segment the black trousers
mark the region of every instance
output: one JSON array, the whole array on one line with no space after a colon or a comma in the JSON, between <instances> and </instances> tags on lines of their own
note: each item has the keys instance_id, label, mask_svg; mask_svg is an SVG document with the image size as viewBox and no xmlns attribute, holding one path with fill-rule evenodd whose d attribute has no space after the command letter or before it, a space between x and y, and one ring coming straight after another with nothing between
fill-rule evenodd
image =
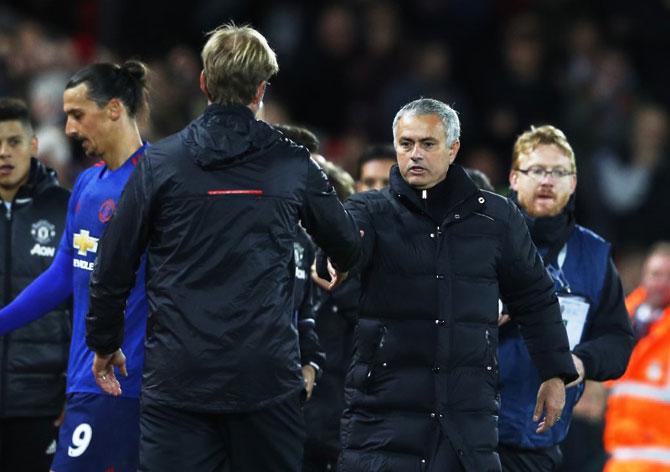
<instances>
[{"instance_id":1,"label":"black trousers","mask_svg":"<svg viewBox=\"0 0 670 472\"><path fill-rule=\"evenodd\" d=\"M140 472L196 471L201 472L300 472L303 456L303 445L305 437L305 429L300 399L297 394L286 401L261 410L245 413L228 413L224 414L196 413L156 404L142 404L140 419Z\"/></svg>"},{"instance_id":2,"label":"black trousers","mask_svg":"<svg viewBox=\"0 0 670 472\"><path fill-rule=\"evenodd\" d=\"M532 449L520 449L499 445L498 450L502 466L503 472L552 472L557 470L562 461L562 454L559 446L557 445L548 448Z\"/></svg>"},{"instance_id":3,"label":"black trousers","mask_svg":"<svg viewBox=\"0 0 670 472\"><path fill-rule=\"evenodd\" d=\"M55 417L45 417L27 418L0 418L0 472L48 472L55 452L55 442L57 435L57 429L53 424Z\"/></svg>"}]
</instances>

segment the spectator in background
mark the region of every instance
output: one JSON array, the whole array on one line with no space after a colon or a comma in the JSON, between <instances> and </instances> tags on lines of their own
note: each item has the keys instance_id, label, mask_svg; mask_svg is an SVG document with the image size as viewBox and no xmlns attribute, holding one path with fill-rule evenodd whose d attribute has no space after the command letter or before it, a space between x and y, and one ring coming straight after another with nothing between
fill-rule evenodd
<instances>
[{"instance_id":1,"label":"spectator in background","mask_svg":"<svg viewBox=\"0 0 670 472\"><path fill-rule=\"evenodd\" d=\"M192 50L184 47L175 47L169 51L162 61L155 61L151 65L151 72L152 94L150 98L151 120L146 134L152 140L158 140L181 129L185 123L189 122L196 116L205 104L204 98L197 87L197 80L200 70L198 57Z\"/></svg>"},{"instance_id":2,"label":"spectator in background","mask_svg":"<svg viewBox=\"0 0 670 472\"><path fill-rule=\"evenodd\" d=\"M390 138L388 127L379 112L385 107L381 92L405 70L406 65L398 60L407 46L407 33L404 29L399 2L391 2L383 0L359 5L363 11L359 12L361 35L361 49L353 60L348 72L353 78L353 96L349 97L355 110L348 125L366 130L369 139L382 141Z\"/></svg>"},{"instance_id":3,"label":"spectator in background","mask_svg":"<svg viewBox=\"0 0 670 472\"><path fill-rule=\"evenodd\" d=\"M563 33L567 56L563 68L563 79L558 83L562 93L561 108L563 127L566 134L570 136L576 152L581 155L590 155L596 146L603 141L603 137L594 132L594 123L598 122L598 107L595 103L593 91L596 78L599 73L599 66L603 51L604 42L601 31L596 21L587 17L575 20ZM584 178L584 164L580 163L580 172Z\"/></svg>"},{"instance_id":4,"label":"spectator in background","mask_svg":"<svg viewBox=\"0 0 670 472\"><path fill-rule=\"evenodd\" d=\"M670 472L670 241L654 244L644 264L641 285L627 297L626 303L633 325L637 342L624 377L612 384L607 407L605 430L605 447L610 456L604 472Z\"/></svg>"},{"instance_id":5,"label":"spectator in background","mask_svg":"<svg viewBox=\"0 0 670 472\"><path fill-rule=\"evenodd\" d=\"M71 332L70 313L65 304L53 307L46 316L10 333L3 331L0 342L0 471L48 472L55 450L56 429L54 422L63 408L65 397L65 374L67 366L67 349ZM2 306L6 306L53 261L57 245L64 233L69 192L60 186L54 173L35 158L38 152L38 143L25 102L11 98L0 98L0 195L4 216L0 225L1 266L0 271Z\"/></svg>"},{"instance_id":6,"label":"spectator in background","mask_svg":"<svg viewBox=\"0 0 670 472\"><path fill-rule=\"evenodd\" d=\"M373 120L377 125L391 121L398 108L409 101L425 96L435 97L458 108L461 114L469 121L472 117L470 101L460 85L455 79L456 75L451 50L448 43L441 41L422 41L412 45L410 54L405 54L409 65L400 69L389 79L385 88L381 90L379 105ZM378 140L389 140L387 128L384 134L378 131L373 136Z\"/></svg>"},{"instance_id":7,"label":"spectator in background","mask_svg":"<svg viewBox=\"0 0 670 472\"><path fill-rule=\"evenodd\" d=\"M548 76L548 62L547 45L541 18L533 11L524 11L507 20L501 39L500 56L496 74L487 74L484 78L483 93L475 95L481 99L479 106L486 112L482 123L487 133L486 139L497 155L505 155L519 133L532 123L543 122L555 115L558 98L555 82Z\"/></svg>"},{"instance_id":8,"label":"spectator in background","mask_svg":"<svg viewBox=\"0 0 670 472\"><path fill-rule=\"evenodd\" d=\"M502 160L492 149L486 145L476 145L463 155L463 166L481 171L491 182L492 186L497 189L499 194L506 194L508 187L507 177L508 167L503 176L503 171L504 165Z\"/></svg>"},{"instance_id":9,"label":"spectator in background","mask_svg":"<svg viewBox=\"0 0 670 472\"><path fill-rule=\"evenodd\" d=\"M70 173L71 147L69 142L63 131L62 95L68 80L68 75L61 71L39 74L31 83L29 93L32 113L36 120L36 132L40 145L38 158L49 167L54 169L62 182L66 183L69 188L72 183Z\"/></svg>"},{"instance_id":10,"label":"spectator in background","mask_svg":"<svg viewBox=\"0 0 670 472\"><path fill-rule=\"evenodd\" d=\"M620 244L628 246L635 245L644 246L670 234L670 151L670 119L666 110L654 104L642 103L636 107L625 148L620 153L614 148L601 149L594 157L595 174L591 183L597 193L597 198L585 203L591 210L591 216L594 222L613 235ZM652 225L647 224L648 221L653 221Z\"/></svg>"},{"instance_id":11,"label":"spectator in background","mask_svg":"<svg viewBox=\"0 0 670 472\"><path fill-rule=\"evenodd\" d=\"M388 185L389 181L390 168L396 163L395 151L392 145L374 145L367 148L358 161L358 170L356 184L356 192L361 192L369 190L380 190Z\"/></svg>"},{"instance_id":12,"label":"spectator in background","mask_svg":"<svg viewBox=\"0 0 670 472\"><path fill-rule=\"evenodd\" d=\"M565 407L558 422L549 430L538 427L534 412L536 392L541 380L522 339L522 329L515 322L504 322L507 316L502 314L503 324L500 330L499 358L501 387L501 407L499 419L499 453L504 471L555 471L561 463L560 443L567 434L574 406L583 392L585 380L603 381L619 377L625 370L633 345L633 336L625 308L622 287L612 259L610 245L599 236L576 223L574 215L574 194L577 182L577 168L574 153L563 132L551 125L529 128L515 142L509 179L513 191L512 197L523 213L533 241L538 248L548 272L553 277L554 289L561 305L561 312L568 335L572 357L579 378L567 386Z\"/></svg>"},{"instance_id":13,"label":"spectator in background","mask_svg":"<svg viewBox=\"0 0 670 472\"><path fill-rule=\"evenodd\" d=\"M341 133L352 118L351 107L348 100L352 95L353 79L350 74L345 73L356 56L358 32L356 28L356 19L354 9L347 3L328 3L318 12L314 25L312 40L305 42L306 46L300 60L300 65L287 73L292 74L291 81L290 101L293 105L294 118L318 128L327 128L330 132ZM314 100L318 100L319 106L314 106Z\"/></svg>"}]
</instances>

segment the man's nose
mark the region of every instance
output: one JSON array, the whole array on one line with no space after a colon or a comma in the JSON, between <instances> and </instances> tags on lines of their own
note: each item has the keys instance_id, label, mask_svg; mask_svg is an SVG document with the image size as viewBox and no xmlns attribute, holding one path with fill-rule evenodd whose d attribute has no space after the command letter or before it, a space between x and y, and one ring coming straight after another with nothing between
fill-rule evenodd
<instances>
[{"instance_id":1,"label":"man's nose","mask_svg":"<svg viewBox=\"0 0 670 472\"><path fill-rule=\"evenodd\" d=\"M4 158L10 156L10 149L9 144L3 141L4 142L0 142L0 157Z\"/></svg>"},{"instance_id":2,"label":"man's nose","mask_svg":"<svg viewBox=\"0 0 670 472\"><path fill-rule=\"evenodd\" d=\"M413 159L420 159L423 157L420 151L420 147L419 144L415 144L411 150L410 153L410 158Z\"/></svg>"},{"instance_id":3,"label":"man's nose","mask_svg":"<svg viewBox=\"0 0 670 472\"><path fill-rule=\"evenodd\" d=\"M69 137L74 137L76 134L76 126L72 123L70 119L68 118L66 122L65 129L65 134Z\"/></svg>"},{"instance_id":4,"label":"man's nose","mask_svg":"<svg viewBox=\"0 0 670 472\"><path fill-rule=\"evenodd\" d=\"M554 185L555 179L552 174L548 172L544 172L541 178L540 179L540 183L544 185Z\"/></svg>"}]
</instances>

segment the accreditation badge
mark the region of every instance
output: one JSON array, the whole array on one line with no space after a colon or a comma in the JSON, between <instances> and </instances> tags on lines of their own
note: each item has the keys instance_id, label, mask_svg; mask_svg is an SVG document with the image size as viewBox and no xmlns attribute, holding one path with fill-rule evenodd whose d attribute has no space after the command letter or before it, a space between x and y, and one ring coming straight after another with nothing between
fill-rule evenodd
<instances>
[{"instance_id":1,"label":"accreditation badge","mask_svg":"<svg viewBox=\"0 0 670 472\"><path fill-rule=\"evenodd\" d=\"M570 348L571 352L581 340L590 305L585 298L579 296L567 294L559 294L558 297L563 322L566 329L569 341Z\"/></svg>"}]
</instances>

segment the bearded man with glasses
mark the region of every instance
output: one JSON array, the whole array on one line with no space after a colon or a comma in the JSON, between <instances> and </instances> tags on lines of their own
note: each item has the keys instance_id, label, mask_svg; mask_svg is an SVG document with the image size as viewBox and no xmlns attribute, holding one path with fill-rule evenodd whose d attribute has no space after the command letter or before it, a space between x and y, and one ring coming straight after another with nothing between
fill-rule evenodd
<instances>
[{"instance_id":1,"label":"bearded man with glasses","mask_svg":"<svg viewBox=\"0 0 670 472\"><path fill-rule=\"evenodd\" d=\"M550 429L538 421L538 414L534 411L536 391L541 381L522 340L519 326L506 315L501 315L499 354L501 389L501 409L499 419L499 454L504 471L551 471L559 469L562 457L559 445L566 437L574 407L584 391L584 380L602 381L617 378L624 373L634 344L634 339L624 302L622 286L611 256L610 244L588 229L575 223L574 200L577 178L574 152L562 131L550 125L531 128L520 136L514 145L512 168L509 175L512 197L523 213L533 241L541 254L546 268L553 279L569 341L573 359L579 378L566 387L566 403L560 418Z\"/></svg>"}]
</instances>

